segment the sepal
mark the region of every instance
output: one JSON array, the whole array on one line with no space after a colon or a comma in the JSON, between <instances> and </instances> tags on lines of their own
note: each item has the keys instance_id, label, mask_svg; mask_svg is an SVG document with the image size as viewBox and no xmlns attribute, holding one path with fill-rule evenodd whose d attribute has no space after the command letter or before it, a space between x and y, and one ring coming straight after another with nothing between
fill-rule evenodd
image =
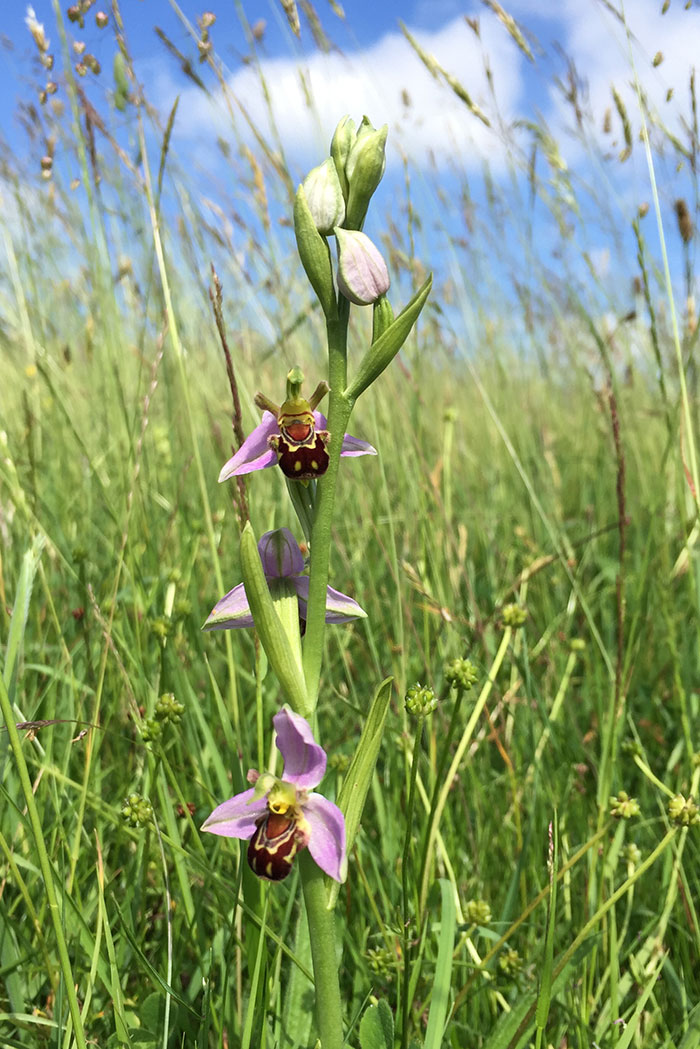
<instances>
[{"instance_id":1,"label":"sepal","mask_svg":"<svg viewBox=\"0 0 700 1049\"><path fill-rule=\"evenodd\" d=\"M334 133L330 149L331 157L334 163L345 201L348 197L348 185L345 168L348 157L356 137L356 126L354 121L346 114L338 124Z\"/></svg>"},{"instance_id":2,"label":"sepal","mask_svg":"<svg viewBox=\"0 0 700 1049\"><path fill-rule=\"evenodd\" d=\"M317 230L323 235L330 235L334 227L342 224L345 217L345 202L340 182L333 159L329 157L320 165L312 169L303 181L302 185L308 207Z\"/></svg>"},{"instance_id":3,"label":"sepal","mask_svg":"<svg viewBox=\"0 0 700 1049\"><path fill-rule=\"evenodd\" d=\"M386 164L385 153L388 125L376 130L364 116L345 164L345 172L349 187L347 201L345 225L347 229L361 229L367 212L370 200L383 176Z\"/></svg>"}]
</instances>

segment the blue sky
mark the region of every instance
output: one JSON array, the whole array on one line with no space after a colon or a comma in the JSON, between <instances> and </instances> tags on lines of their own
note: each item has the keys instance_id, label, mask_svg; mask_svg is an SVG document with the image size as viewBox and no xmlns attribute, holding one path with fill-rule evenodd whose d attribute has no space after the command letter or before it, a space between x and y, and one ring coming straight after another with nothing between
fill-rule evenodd
<instances>
[{"instance_id":1,"label":"blue sky","mask_svg":"<svg viewBox=\"0 0 700 1049\"><path fill-rule=\"evenodd\" d=\"M484 56L490 64L500 116L503 120L530 119L538 112L556 129L563 116L561 103L552 95L551 73L566 71L560 50L570 55L588 82L591 108L600 122L611 103L610 87L614 83L634 113L626 40L620 26L601 0L512 0L506 8L523 25L539 60L533 66L517 48L495 14L481 3L452 0L348 0L345 20L336 17L325 0L317 5L335 49L328 55L319 54L306 24L299 42L292 36L278 0L240 0L251 25L265 21L264 37L257 49L287 148L310 151L312 137L325 138L342 111L369 112L377 124L388 120L396 144L424 163L429 151L440 155L456 148L477 163L484 151L498 162L495 138L472 120L465 119L464 106L424 69L397 28L402 19L424 48L465 86L490 116L495 112L484 73ZM178 133L203 140L217 126L216 111L183 76L153 31L158 24L185 54L195 57L197 46L167 0L125 0L121 3L129 44L148 94L168 109L177 93L182 93ZM698 7L686 12L684 0L672 0L667 14L661 16L661 0L628 0L627 16L637 41L634 50L640 74L654 104L669 113L686 101L688 70L697 57L700 23ZM4 48L0 67L1 127L6 138L21 151L22 143L13 114L16 100L33 97L28 83L33 47L24 23L26 4L9 0L3 12L2 32L14 49ZM218 17L211 36L232 87L256 116L261 114L256 75L241 62L248 49L234 2L211 4ZM102 84L108 86L115 44L110 29L98 30L93 22L99 2L87 16L85 30L70 29L103 64ZM52 50L60 49L51 0L35 0L34 11L51 39ZM316 96L317 114L307 110L296 66L299 61ZM185 0L179 8L193 26L204 5ZM479 17L480 41L465 22L465 16ZM664 52L664 62L655 70L649 64L656 51ZM664 104L664 96L671 87L679 103ZM209 85L214 83L204 67L195 65ZM400 101L404 90L410 98L409 108Z\"/></svg>"},{"instance_id":2,"label":"blue sky","mask_svg":"<svg viewBox=\"0 0 700 1049\"><path fill-rule=\"evenodd\" d=\"M401 185L403 156L411 162L415 190L425 207L432 207L441 188L448 199L464 175L472 181L477 205L482 197L484 172L504 186L513 176L512 141L529 148L530 133L504 134L502 129L533 122L547 126L558 145L558 171L539 161L543 177L564 180L575 173L578 194L588 184L603 195L620 222L629 225L640 203L649 199L649 178L638 136L639 126L630 59L631 54L650 107L679 138L687 137L689 71L699 57L700 8L674 0L662 16L662 0L627 0L630 38L603 0L512 0L504 5L523 27L537 61L530 63L494 12L482 3L451 0L347 0L345 21L335 16L326 0L318 0L317 7L334 48L326 55L319 51L303 18L301 42L291 34L278 0L240 0L250 25L265 21L265 30L256 49L257 70L243 60L249 50L235 3L213 1L210 6L218 17L211 34L231 95L267 139L276 137L296 178L324 157L335 122L347 111L357 119L366 112L376 124L389 123L390 135L384 201ZM202 192L215 188L221 165L217 135L254 145L253 134L237 109L234 129L211 70L196 63L196 43L184 21L194 25L204 5L184 0L181 19L167 0L122 0L121 9L136 69L150 99L165 116L180 96L173 144ZM27 152L27 141L15 115L16 101L36 101L37 69L32 41L24 24L26 4L10 0L3 12L4 47L0 64L0 131L19 159ZM115 44L111 28L98 30L93 19L100 2L87 14L85 29L69 28L103 64L102 76L83 80L99 110L109 109ZM400 32L401 19L422 47L459 81L490 120L490 128L473 116L444 81L430 75ZM598 230L600 214L582 224L583 245L604 274L615 249L623 262L631 256L629 237L614 245ZM573 110L555 84L574 67L582 79L582 101L591 118L585 136L572 134ZM686 171L676 171L675 157L668 151L658 159L658 175L667 207L691 189ZM157 24L183 53L195 59L195 68L210 88L210 96L189 82L154 33ZM630 117L635 148L624 165L615 160L623 144L621 122L613 104L612 87L623 100ZM51 0L35 0L34 9L57 53L60 49ZM540 244L557 238L550 217L543 213L537 230ZM115 113L117 127L121 118L124 142L129 140L128 121ZM610 113L612 132L602 133L606 111ZM269 103L262 97L260 72L268 87ZM478 18L478 34L465 18ZM664 55L658 67L651 61L658 51ZM601 168L600 151L612 158ZM449 223L449 212L443 208L441 223Z\"/></svg>"}]
</instances>

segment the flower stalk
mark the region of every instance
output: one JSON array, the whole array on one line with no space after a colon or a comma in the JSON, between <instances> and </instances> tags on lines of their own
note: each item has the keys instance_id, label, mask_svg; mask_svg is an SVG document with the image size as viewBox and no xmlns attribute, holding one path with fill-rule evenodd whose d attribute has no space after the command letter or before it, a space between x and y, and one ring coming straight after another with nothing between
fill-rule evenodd
<instances>
[{"instance_id":1,"label":"flower stalk","mask_svg":"<svg viewBox=\"0 0 700 1049\"><path fill-rule=\"evenodd\" d=\"M311 537L310 580L307 610L307 623L304 647L304 671L308 699L311 709L315 709L318 699L325 629L324 596L328 582L332 524L340 458L340 442L330 440L329 463L325 475L318 483L317 502ZM336 316L327 320L330 389L328 427L331 433L344 433L349 422L354 402L348 399L344 393L347 382L347 332L349 317L349 302L341 297Z\"/></svg>"},{"instance_id":2,"label":"flower stalk","mask_svg":"<svg viewBox=\"0 0 700 1049\"><path fill-rule=\"evenodd\" d=\"M315 864L308 853L304 851L299 858L299 865L306 909L314 975L318 1032L322 1049L343 1049L344 1044L342 1011L336 950L334 910L328 908L328 898L321 869Z\"/></svg>"}]
</instances>

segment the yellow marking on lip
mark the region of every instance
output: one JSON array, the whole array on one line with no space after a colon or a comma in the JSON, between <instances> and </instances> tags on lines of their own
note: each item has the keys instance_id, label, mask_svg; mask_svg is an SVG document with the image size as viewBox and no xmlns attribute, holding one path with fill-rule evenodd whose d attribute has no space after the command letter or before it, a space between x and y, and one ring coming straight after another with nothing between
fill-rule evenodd
<instances>
[{"instance_id":1,"label":"yellow marking on lip","mask_svg":"<svg viewBox=\"0 0 700 1049\"><path fill-rule=\"evenodd\" d=\"M296 472L297 472L301 471L302 467L302 462L298 460L294 463L294 468Z\"/></svg>"}]
</instances>

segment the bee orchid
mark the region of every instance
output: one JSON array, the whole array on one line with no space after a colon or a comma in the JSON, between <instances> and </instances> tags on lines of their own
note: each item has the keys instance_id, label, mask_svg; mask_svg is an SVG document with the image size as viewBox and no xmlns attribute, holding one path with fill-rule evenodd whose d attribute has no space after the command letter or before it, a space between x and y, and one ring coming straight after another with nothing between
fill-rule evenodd
<instances>
[{"instance_id":1,"label":"bee orchid","mask_svg":"<svg viewBox=\"0 0 700 1049\"><path fill-rule=\"evenodd\" d=\"M344 816L337 806L311 789L319 784L326 772L327 754L315 740L310 725L286 705L273 719L277 747L285 762L282 777L250 770L247 778L254 786L217 806L202 826L202 830L222 836L248 840L247 861L256 875L268 881L281 881L290 873L296 853L307 847L315 863L329 876L340 883L344 880L347 866Z\"/></svg>"}]
</instances>

